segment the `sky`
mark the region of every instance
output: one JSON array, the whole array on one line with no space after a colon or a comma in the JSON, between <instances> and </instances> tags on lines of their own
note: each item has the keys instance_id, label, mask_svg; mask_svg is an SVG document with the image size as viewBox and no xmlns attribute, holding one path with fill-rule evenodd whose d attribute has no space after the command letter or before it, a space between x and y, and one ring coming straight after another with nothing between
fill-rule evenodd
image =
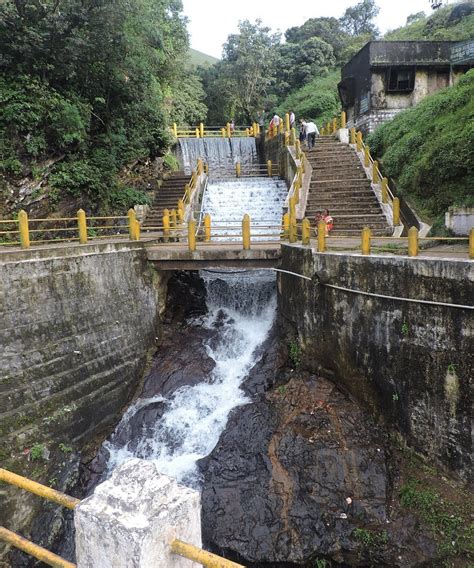
<instances>
[{"instance_id":1,"label":"sky","mask_svg":"<svg viewBox=\"0 0 474 568\"><path fill-rule=\"evenodd\" d=\"M191 38L191 47L212 56L220 58L222 53L222 44L226 41L228 34L237 32L237 25L240 20L247 19L251 21L260 18L266 26L271 27L273 31L279 30L283 32L289 27L302 25L307 19L314 17L328 16L341 17L347 7L357 4L359 0L308 0L284 2L277 0L183 0L184 13L189 19L188 28ZM381 31L385 32L405 24L408 15L423 11L429 14L432 10L429 0L378 0L377 4L381 10L375 22Z\"/></svg>"}]
</instances>

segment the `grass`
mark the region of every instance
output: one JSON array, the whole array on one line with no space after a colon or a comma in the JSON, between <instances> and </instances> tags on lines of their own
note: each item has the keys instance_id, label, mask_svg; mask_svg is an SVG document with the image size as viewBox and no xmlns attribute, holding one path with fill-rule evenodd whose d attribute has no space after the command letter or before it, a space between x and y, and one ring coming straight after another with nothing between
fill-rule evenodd
<instances>
[{"instance_id":1,"label":"grass","mask_svg":"<svg viewBox=\"0 0 474 568\"><path fill-rule=\"evenodd\" d=\"M189 53L189 62L191 66L202 66L207 67L211 66L219 61L219 59L210 55L204 53L194 49L190 48Z\"/></svg>"}]
</instances>

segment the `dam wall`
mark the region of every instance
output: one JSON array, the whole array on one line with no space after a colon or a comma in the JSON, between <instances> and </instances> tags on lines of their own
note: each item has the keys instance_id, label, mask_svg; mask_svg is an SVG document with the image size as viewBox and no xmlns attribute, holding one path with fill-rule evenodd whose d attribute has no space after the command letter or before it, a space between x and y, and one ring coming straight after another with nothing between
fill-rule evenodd
<instances>
[{"instance_id":1,"label":"dam wall","mask_svg":"<svg viewBox=\"0 0 474 568\"><path fill-rule=\"evenodd\" d=\"M472 305L474 270L473 262L442 259L351 255L336 253L317 254L308 248L292 245L282 245L282 269L311 277L311 281L283 273L279 275L279 314L294 330L304 364L313 370L333 379L338 385L372 409L374 417L395 428L410 447L466 478L471 472L472 379L474 375L474 357L473 353L474 317L473 310L450 306L445 304ZM400 298L431 302L404 301ZM354 293L349 290L372 294Z\"/></svg>"}]
</instances>

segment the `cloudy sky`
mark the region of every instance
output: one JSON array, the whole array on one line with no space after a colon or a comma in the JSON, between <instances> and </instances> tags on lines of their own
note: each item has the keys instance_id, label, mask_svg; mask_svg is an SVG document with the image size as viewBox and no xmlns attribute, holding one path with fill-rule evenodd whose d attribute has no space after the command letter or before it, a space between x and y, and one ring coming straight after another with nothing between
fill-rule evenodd
<instances>
[{"instance_id":1,"label":"cloudy sky","mask_svg":"<svg viewBox=\"0 0 474 568\"><path fill-rule=\"evenodd\" d=\"M300 25L311 17L328 16L340 17L347 7L356 4L358 0L333 0L329 1L315 0L304 0L288 2L272 0L183 0L184 12L190 20L188 27L191 37L191 47L215 57L220 57L222 52L222 45L229 34L237 31L238 20L248 19L252 21L259 18L268 26L275 30L285 31L289 27ZM381 9L376 23L382 32L404 25L408 15L421 11L428 13L432 12L429 0L378 0L377 4ZM285 11L284 5L289 6Z\"/></svg>"}]
</instances>

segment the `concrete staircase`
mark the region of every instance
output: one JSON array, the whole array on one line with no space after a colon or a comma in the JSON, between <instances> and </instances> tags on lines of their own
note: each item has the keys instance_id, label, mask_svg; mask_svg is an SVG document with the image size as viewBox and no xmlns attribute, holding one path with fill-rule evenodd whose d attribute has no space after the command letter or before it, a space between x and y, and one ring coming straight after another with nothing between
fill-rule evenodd
<instances>
[{"instance_id":1,"label":"concrete staircase","mask_svg":"<svg viewBox=\"0 0 474 568\"><path fill-rule=\"evenodd\" d=\"M142 226L145 230L150 227L162 226L163 209L177 209L178 200L183 197L185 189L185 185L190 182L191 176L187 175L182 172L173 172L165 179L155 195L154 200Z\"/></svg>"},{"instance_id":2,"label":"concrete staircase","mask_svg":"<svg viewBox=\"0 0 474 568\"><path fill-rule=\"evenodd\" d=\"M371 227L373 235L381 235L390 234L391 230L383 213L379 203L356 153L348 144L344 144L331 137L319 137L314 148L305 152L308 159L313 169L305 216L314 224L316 211L328 209L334 220L334 228L330 234L335 236L339 235L358 236L364 227Z\"/></svg>"}]
</instances>

